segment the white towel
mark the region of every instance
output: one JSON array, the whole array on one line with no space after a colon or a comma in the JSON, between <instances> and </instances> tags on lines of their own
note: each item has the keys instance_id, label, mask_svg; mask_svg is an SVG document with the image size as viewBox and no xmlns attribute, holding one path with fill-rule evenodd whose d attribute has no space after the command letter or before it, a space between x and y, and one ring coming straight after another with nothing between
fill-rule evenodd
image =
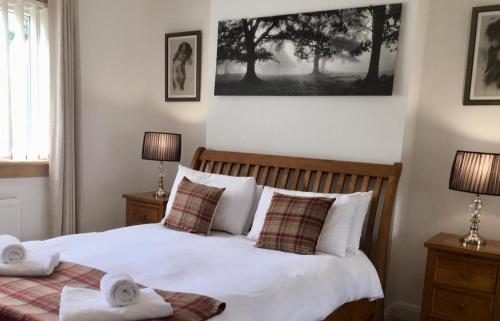
<instances>
[{"instance_id":1,"label":"white towel","mask_svg":"<svg viewBox=\"0 0 500 321\"><path fill-rule=\"evenodd\" d=\"M22 261L26 255L26 251L24 247L21 243L16 237L8 235L0 235L0 262L6 264L14 263Z\"/></svg>"},{"instance_id":2,"label":"white towel","mask_svg":"<svg viewBox=\"0 0 500 321\"><path fill-rule=\"evenodd\" d=\"M111 306L116 307L121 307L130 305L134 303L139 299L140 293L138 286L129 275L125 274L107 274L100 280L100 290L103 297Z\"/></svg>"},{"instance_id":3,"label":"white towel","mask_svg":"<svg viewBox=\"0 0 500 321\"><path fill-rule=\"evenodd\" d=\"M124 307L112 307L102 297L99 291L81 288L76 288L65 286L62 291L60 304L59 321L128 321L163 318L169 316L174 313L171 305L164 300L155 290L149 288L140 290L140 296L137 303Z\"/></svg>"},{"instance_id":4,"label":"white towel","mask_svg":"<svg viewBox=\"0 0 500 321\"><path fill-rule=\"evenodd\" d=\"M16 263L6 264L0 263L0 276L47 276L52 274L55 268L59 263L59 253L54 254L41 252L26 251L26 256L24 260Z\"/></svg>"}]
</instances>

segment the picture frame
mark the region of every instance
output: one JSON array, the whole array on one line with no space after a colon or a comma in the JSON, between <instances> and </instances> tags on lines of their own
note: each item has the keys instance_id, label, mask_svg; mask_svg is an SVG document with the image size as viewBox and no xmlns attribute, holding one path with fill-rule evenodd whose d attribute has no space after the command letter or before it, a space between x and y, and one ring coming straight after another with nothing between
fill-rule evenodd
<instances>
[{"instance_id":1,"label":"picture frame","mask_svg":"<svg viewBox=\"0 0 500 321\"><path fill-rule=\"evenodd\" d=\"M371 6L351 7L309 12L299 12L282 15L233 18L218 21L216 66L214 96L392 96L396 79L397 58L403 7L401 2Z\"/></svg>"},{"instance_id":2,"label":"picture frame","mask_svg":"<svg viewBox=\"0 0 500 321\"><path fill-rule=\"evenodd\" d=\"M500 5L473 7L472 15L466 71L463 102L463 105L500 105L500 40L500 20Z\"/></svg>"},{"instance_id":3,"label":"picture frame","mask_svg":"<svg viewBox=\"0 0 500 321\"><path fill-rule=\"evenodd\" d=\"M201 39L202 35L200 30L195 31L169 33L165 34L165 101L200 101L201 71L201 61L202 44Z\"/></svg>"}]
</instances>

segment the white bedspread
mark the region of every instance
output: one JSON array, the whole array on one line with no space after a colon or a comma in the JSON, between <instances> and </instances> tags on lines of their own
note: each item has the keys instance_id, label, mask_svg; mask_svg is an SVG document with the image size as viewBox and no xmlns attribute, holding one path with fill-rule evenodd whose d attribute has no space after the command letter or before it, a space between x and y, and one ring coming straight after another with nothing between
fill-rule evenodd
<instances>
[{"instance_id":1,"label":"white bedspread","mask_svg":"<svg viewBox=\"0 0 500 321\"><path fill-rule=\"evenodd\" d=\"M41 248L60 251L62 260L82 264L113 273L126 273L145 286L172 291L191 292L210 296L227 303L226 311L212 320L217 321L253 321L257 320L278 321L313 321L322 319L346 302L366 298L376 299L383 296L379 279L374 267L366 256L361 252L341 258L325 254L306 256L255 248L254 243L241 236L233 236L223 233L214 233L208 237L169 230L158 224L149 224L118 229L100 233L92 233L60 237L45 241L27 242L26 246L31 249Z\"/></svg>"}]
</instances>

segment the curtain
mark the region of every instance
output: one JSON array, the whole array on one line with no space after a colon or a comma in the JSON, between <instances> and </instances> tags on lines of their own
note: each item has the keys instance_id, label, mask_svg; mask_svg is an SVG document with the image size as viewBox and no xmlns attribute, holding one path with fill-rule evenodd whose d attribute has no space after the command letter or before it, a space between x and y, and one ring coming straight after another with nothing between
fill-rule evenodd
<instances>
[{"instance_id":1,"label":"curtain","mask_svg":"<svg viewBox=\"0 0 500 321\"><path fill-rule=\"evenodd\" d=\"M0 158L7 158L18 160L47 158L48 153L49 121L49 58L48 35L48 21L47 10L44 5L39 2L31 0L0 0Z\"/></svg>"},{"instance_id":2,"label":"curtain","mask_svg":"<svg viewBox=\"0 0 500 321\"><path fill-rule=\"evenodd\" d=\"M76 77L75 68L75 28L74 24L75 18L75 2L71 0L49 0L49 26L51 81L50 153L49 170L49 225L52 236L56 236L75 233L77 228L76 197L76 168L75 145L75 81Z\"/></svg>"}]
</instances>

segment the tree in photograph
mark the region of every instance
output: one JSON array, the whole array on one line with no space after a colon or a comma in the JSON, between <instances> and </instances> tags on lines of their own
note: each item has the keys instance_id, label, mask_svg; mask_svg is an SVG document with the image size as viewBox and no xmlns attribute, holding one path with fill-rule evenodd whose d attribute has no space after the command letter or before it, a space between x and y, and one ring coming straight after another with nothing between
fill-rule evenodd
<instances>
[{"instance_id":1,"label":"tree in photograph","mask_svg":"<svg viewBox=\"0 0 500 321\"><path fill-rule=\"evenodd\" d=\"M294 43L295 56L302 60L313 62L313 67L312 74L317 75L321 74L320 67L320 59L328 59L339 53L343 49L336 46L334 42L335 37L344 34L348 31L347 27L342 18L340 11L327 11L329 12L309 13L295 15L287 22L286 37Z\"/></svg>"},{"instance_id":2,"label":"tree in photograph","mask_svg":"<svg viewBox=\"0 0 500 321\"><path fill-rule=\"evenodd\" d=\"M255 66L257 62L270 60L274 57L273 53L266 44L276 45L282 42L277 35L281 32L280 23L283 17L267 17L263 18L247 19L225 21L219 22L219 30L217 58L220 65L226 60L237 61L235 62L246 64L246 72L243 81L249 83L256 83L260 81L255 71Z\"/></svg>"},{"instance_id":3,"label":"tree in photograph","mask_svg":"<svg viewBox=\"0 0 500 321\"><path fill-rule=\"evenodd\" d=\"M349 9L340 10L307 14L300 14L289 20L287 24L287 37L294 43L295 49L295 55L300 59L313 62L313 66L312 75L318 75L322 73L320 62L322 62L323 68L327 61L336 58L351 61L356 61L356 58L366 51L370 43L366 41L364 33L354 32L350 26L353 20L353 15L358 14L357 11Z\"/></svg>"},{"instance_id":4,"label":"tree in photograph","mask_svg":"<svg viewBox=\"0 0 500 321\"><path fill-rule=\"evenodd\" d=\"M379 70L382 47L384 45L391 50L395 50L397 47L397 43L399 34L401 13L402 9L402 4L394 4L392 5L387 5L373 6L356 9L358 13L356 17L356 22L352 26L371 32L371 54L368 72L365 79L365 83L369 85L377 85L379 78Z\"/></svg>"}]
</instances>

